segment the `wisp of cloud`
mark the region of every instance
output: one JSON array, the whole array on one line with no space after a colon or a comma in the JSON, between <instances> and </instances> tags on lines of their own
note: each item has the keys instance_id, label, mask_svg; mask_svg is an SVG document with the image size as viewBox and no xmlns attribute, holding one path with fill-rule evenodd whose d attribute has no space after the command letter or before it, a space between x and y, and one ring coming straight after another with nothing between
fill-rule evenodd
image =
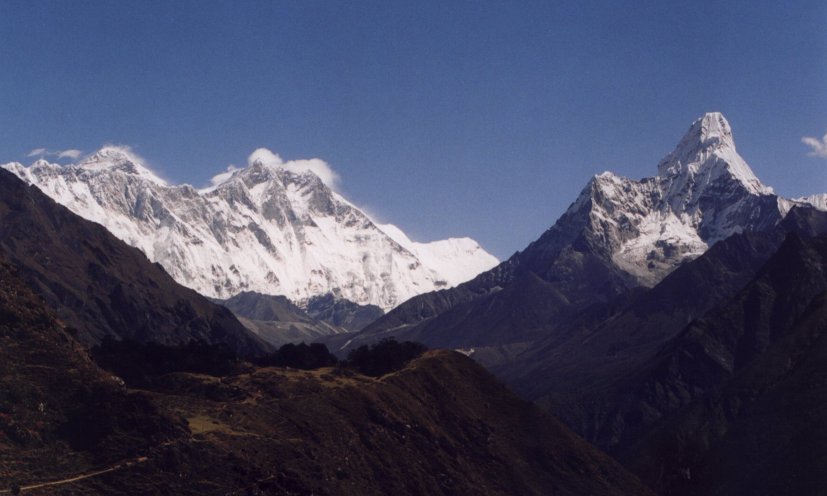
<instances>
[{"instance_id":1,"label":"wisp of cloud","mask_svg":"<svg viewBox=\"0 0 827 496\"><path fill-rule=\"evenodd\" d=\"M59 158L57 159L68 158L74 160L78 159L81 155L83 151L75 149L60 150L50 151L45 148L37 148L30 151L27 155L27 157L38 157L53 156Z\"/></svg>"},{"instance_id":2,"label":"wisp of cloud","mask_svg":"<svg viewBox=\"0 0 827 496\"><path fill-rule=\"evenodd\" d=\"M827 133L820 139L813 137L802 137L801 141L812 149L808 155L823 158L827 158Z\"/></svg>"}]
</instances>

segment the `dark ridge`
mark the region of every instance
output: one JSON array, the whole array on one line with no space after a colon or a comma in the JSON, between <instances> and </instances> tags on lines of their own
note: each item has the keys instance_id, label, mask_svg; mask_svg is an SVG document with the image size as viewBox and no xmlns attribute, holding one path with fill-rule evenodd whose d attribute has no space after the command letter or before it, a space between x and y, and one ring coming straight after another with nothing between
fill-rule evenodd
<instances>
[{"instance_id":1,"label":"dark ridge","mask_svg":"<svg viewBox=\"0 0 827 496\"><path fill-rule=\"evenodd\" d=\"M344 329L350 332L357 332L384 315L384 311L376 305L360 305L343 298L338 298L329 293L311 298L307 303L306 308L307 314L316 319Z\"/></svg>"},{"instance_id":2,"label":"dark ridge","mask_svg":"<svg viewBox=\"0 0 827 496\"><path fill-rule=\"evenodd\" d=\"M14 489L45 482L62 482L39 491L114 496L135 494L218 495L230 494L431 495L485 494L490 495L652 495L639 480L531 404L517 398L472 360L453 352L429 352L410 361L405 367L378 379L333 368L305 371L275 367L251 368L227 374L208 345L190 345L200 359L181 365L173 363L188 347L161 347L151 344L128 348L124 342L107 342L101 348L114 349L119 358L128 353L161 357L146 366L159 375L149 391L124 387L119 378L98 368L87 356L85 350L4 263L0 265L0 469L3 475L0 489Z\"/></svg>"},{"instance_id":3,"label":"dark ridge","mask_svg":"<svg viewBox=\"0 0 827 496\"><path fill-rule=\"evenodd\" d=\"M199 294L176 283L159 265L150 263L140 251L123 243L98 224L84 220L53 201L34 187L28 186L10 172L0 169L0 253L18 268L23 279L56 312L62 321L78 330L77 338L88 346L99 343L106 335L143 342L151 341L168 344L183 344L193 340L202 340L209 343L225 343L241 355L255 355L265 350L268 346L242 326L229 310L212 303Z\"/></svg>"},{"instance_id":4,"label":"dark ridge","mask_svg":"<svg viewBox=\"0 0 827 496\"><path fill-rule=\"evenodd\" d=\"M419 343L409 342L400 343L392 339L386 339L374 344L362 346L351 351L348 355L345 365L367 376L379 377L402 369L411 361L427 351L427 347Z\"/></svg>"},{"instance_id":5,"label":"dark ridge","mask_svg":"<svg viewBox=\"0 0 827 496\"><path fill-rule=\"evenodd\" d=\"M328 349L323 344L315 343L308 345L304 343L295 344L289 343L284 345L274 352L265 355L257 359L255 363L260 366L286 367L305 370L312 370L336 365L339 363L335 356L329 353Z\"/></svg>"},{"instance_id":6,"label":"dark ridge","mask_svg":"<svg viewBox=\"0 0 827 496\"><path fill-rule=\"evenodd\" d=\"M175 372L184 372L204 374L220 377L240 372L243 368L233 351L225 344L208 344L202 341L191 341L185 345L167 346L156 343L141 343L129 340L117 341L107 336L101 344L94 346L91 350L91 357L100 367L111 372L122 379L131 386L148 387L154 377Z\"/></svg>"},{"instance_id":7,"label":"dark ridge","mask_svg":"<svg viewBox=\"0 0 827 496\"><path fill-rule=\"evenodd\" d=\"M274 347L279 347L286 344L296 344L304 342L311 342L328 335L344 333L346 331L310 316L284 296L278 295L266 295L255 292L243 292L226 300L213 300L231 310L242 324L262 339Z\"/></svg>"},{"instance_id":8,"label":"dark ridge","mask_svg":"<svg viewBox=\"0 0 827 496\"><path fill-rule=\"evenodd\" d=\"M266 295L255 292L243 292L225 300L213 300L229 309L238 316L257 321L292 322L311 324L317 324L318 322L284 296L280 295Z\"/></svg>"},{"instance_id":9,"label":"dark ridge","mask_svg":"<svg viewBox=\"0 0 827 496\"><path fill-rule=\"evenodd\" d=\"M625 381L626 401L618 401L611 416L633 427L612 449L618 457L656 487L668 494L819 494L823 484L821 475L827 467L827 456L823 448L827 433L823 420L826 410L822 400L827 382L827 350L824 333L827 316L827 238L803 239L793 232L749 284L734 297L689 325L634 376Z\"/></svg>"}]
</instances>

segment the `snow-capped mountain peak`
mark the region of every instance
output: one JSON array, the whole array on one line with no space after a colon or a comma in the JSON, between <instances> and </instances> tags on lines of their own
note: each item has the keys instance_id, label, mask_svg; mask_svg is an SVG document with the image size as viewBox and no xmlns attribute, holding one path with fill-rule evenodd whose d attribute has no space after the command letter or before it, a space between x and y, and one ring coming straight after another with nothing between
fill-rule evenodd
<instances>
[{"instance_id":1,"label":"snow-capped mountain peak","mask_svg":"<svg viewBox=\"0 0 827 496\"><path fill-rule=\"evenodd\" d=\"M698 119L692 124L675 149L658 164L658 175L664 183L668 184L668 189L672 196L690 200L702 195L707 186L718 181L727 181L731 178L735 179L752 195L772 194L772 189L764 186L744 160L737 153L731 128L725 117L720 112L711 112Z\"/></svg>"},{"instance_id":2,"label":"snow-capped mountain peak","mask_svg":"<svg viewBox=\"0 0 827 496\"><path fill-rule=\"evenodd\" d=\"M359 304L374 304L386 310L417 294L458 284L497 264L497 260L468 238L416 244L403 235L391 235L331 187L337 177L321 159L285 161L265 148L254 151L246 168L230 168L213 178L211 187L198 190L189 185L170 185L154 174L132 150L121 147L106 147L73 165L38 163L28 167L15 163L2 165L86 219L101 223L119 238L143 251L149 259L160 264L180 283L211 297L227 298L245 290L286 296L299 304L315 296L331 293Z\"/></svg>"},{"instance_id":3,"label":"snow-capped mountain peak","mask_svg":"<svg viewBox=\"0 0 827 496\"><path fill-rule=\"evenodd\" d=\"M673 151L658 163L658 175L635 181L607 172L594 176L563 218L571 224L563 230L572 233L578 232L577 224L585 222L592 248L611 258L616 265L645 285L652 285L684 261L700 255L712 244L733 234L745 230L764 228L780 220L786 212L785 207L789 202L782 201L767 187L762 184L736 150L730 125L722 114L715 112L706 114L694 122Z\"/></svg>"},{"instance_id":4,"label":"snow-capped mountain peak","mask_svg":"<svg viewBox=\"0 0 827 496\"><path fill-rule=\"evenodd\" d=\"M124 173L134 175L153 182L153 183L164 186L168 184L144 165L143 160L128 147L124 147L111 145L107 145L96 152L82 159L77 165L68 167L75 167L81 170L93 172L112 170L117 170Z\"/></svg>"},{"instance_id":5,"label":"snow-capped mountain peak","mask_svg":"<svg viewBox=\"0 0 827 496\"><path fill-rule=\"evenodd\" d=\"M693 123L681 139L675 149L658 164L658 176L665 177L683 174L689 171L689 164L704 164L715 151L725 149L735 149L731 128L728 122L723 115L717 112L707 113Z\"/></svg>"},{"instance_id":6,"label":"snow-capped mountain peak","mask_svg":"<svg viewBox=\"0 0 827 496\"><path fill-rule=\"evenodd\" d=\"M709 112L692 123L689 130L682 139L679 146L684 146L688 143L697 143L706 148L711 148L734 147L734 143L732 137L732 130L730 124L720 112Z\"/></svg>"}]
</instances>

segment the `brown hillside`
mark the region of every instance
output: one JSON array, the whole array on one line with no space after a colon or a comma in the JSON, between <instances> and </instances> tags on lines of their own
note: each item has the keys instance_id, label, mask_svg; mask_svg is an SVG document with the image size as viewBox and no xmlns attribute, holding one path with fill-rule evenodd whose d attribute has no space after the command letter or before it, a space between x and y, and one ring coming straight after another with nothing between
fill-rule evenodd
<instances>
[{"instance_id":1,"label":"brown hillside","mask_svg":"<svg viewBox=\"0 0 827 496\"><path fill-rule=\"evenodd\" d=\"M406 494L507 495L651 494L635 477L529 403L518 399L473 361L455 352L430 351L400 371L375 380L337 367L308 371L246 367L246 372L222 378L188 373L169 374L155 379L151 391L129 390L87 358L86 352L6 265L0 265L0 332L3 378L0 384L0 491L21 487L24 494L275 494Z\"/></svg>"}]
</instances>

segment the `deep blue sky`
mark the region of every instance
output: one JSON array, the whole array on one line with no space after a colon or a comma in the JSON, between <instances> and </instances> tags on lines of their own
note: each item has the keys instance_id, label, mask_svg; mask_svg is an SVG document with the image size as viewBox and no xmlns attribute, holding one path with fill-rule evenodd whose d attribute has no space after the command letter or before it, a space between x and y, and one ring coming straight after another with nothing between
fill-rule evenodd
<instances>
[{"instance_id":1,"label":"deep blue sky","mask_svg":"<svg viewBox=\"0 0 827 496\"><path fill-rule=\"evenodd\" d=\"M823 1L563 2L341 1L254 2L250 1L0 1L0 162L20 160L33 148L94 150L106 142L130 145L167 179L201 185L229 164L241 165L255 148L266 146L286 159L320 157L342 176L341 191L350 199L422 241L467 234L501 258L522 248L554 222L592 174L607 170L637 178L655 174L657 161L672 149L692 121L707 111L723 111L732 124L738 149L764 182L788 197L827 191L827 159L810 156L801 136L822 137L827 131L827 3Z\"/></svg>"}]
</instances>

